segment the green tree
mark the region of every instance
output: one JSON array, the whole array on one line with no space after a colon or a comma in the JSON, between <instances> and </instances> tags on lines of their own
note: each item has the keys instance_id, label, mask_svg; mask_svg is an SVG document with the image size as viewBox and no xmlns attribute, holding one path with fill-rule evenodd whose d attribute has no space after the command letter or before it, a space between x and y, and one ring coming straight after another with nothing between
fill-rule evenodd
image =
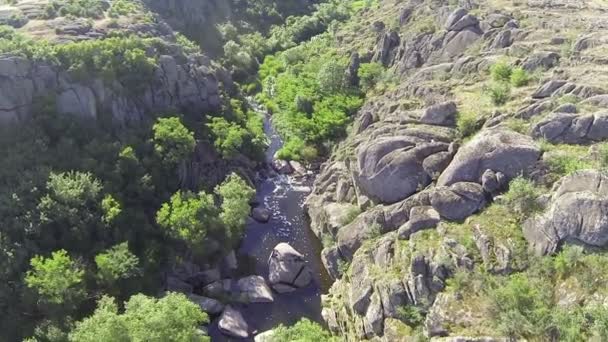
<instances>
[{"instance_id":1,"label":"green tree","mask_svg":"<svg viewBox=\"0 0 608 342\"><path fill-rule=\"evenodd\" d=\"M228 238L236 239L241 236L245 224L250 212L250 202L255 194L255 190L251 187L240 177L233 173L220 185L216 188L215 192L222 198L221 211L220 218L223 224Z\"/></svg>"},{"instance_id":2,"label":"green tree","mask_svg":"<svg viewBox=\"0 0 608 342\"><path fill-rule=\"evenodd\" d=\"M328 342L337 341L335 337L331 336L331 333L325 330L317 323L304 318L291 327L286 327L281 325L275 329L270 339L273 342L281 342L285 341L296 342L313 342L324 341Z\"/></svg>"},{"instance_id":3,"label":"green tree","mask_svg":"<svg viewBox=\"0 0 608 342\"><path fill-rule=\"evenodd\" d=\"M198 342L209 341L208 337L201 333L198 328L201 324L208 323L208 316L201 310L199 306L191 302L182 294L171 293L160 299L153 298L140 294L131 297L125 305L125 312L120 314L113 298L109 297L104 297L98 302L98 306L93 315L77 323L75 328L69 335L70 341L79 342L119 342L126 341L173 342Z\"/></svg>"},{"instance_id":4,"label":"green tree","mask_svg":"<svg viewBox=\"0 0 608 342\"><path fill-rule=\"evenodd\" d=\"M42 225L39 229L40 237L39 241L47 250L51 250L62 247L72 251L88 251L95 241L91 236L101 224L101 215L100 201L101 183L89 173L75 172L66 173L51 173L47 185L47 194L42 197L37 207Z\"/></svg>"},{"instance_id":5,"label":"green tree","mask_svg":"<svg viewBox=\"0 0 608 342\"><path fill-rule=\"evenodd\" d=\"M344 64L334 60L332 60L322 65L318 72L317 77L317 81L321 90L322 91L331 94L341 91L344 85L345 73L346 68Z\"/></svg>"},{"instance_id":6,"label":"green tree","mask_svg":"<svg viewBox=\"0 0 608 342\"><path fill-rule=\"evenodd\" d=\"M83 281L84 271L70 257L65 250L60 250L52 253L51 257L47 258L40 256L33 257L30 262L32 269L28 271L25 280L28 287L35 289L42 298L46 301L53 304L62 304L72 302L76 302L81 299L84 294L84 285Z\"/></svg>"},{"instance_id":7,"label":"green tree","mask_svg":"<svg viewBox=\"0 0 608 342\"><path fill-rule=\"evenodd\" d=\"M98 270L97 275L100 281L108 285L110 285L121 279L131 278L140 274L139 263L139 259L133 254L129 250L127 242L123 242L95 256L95 261Z\"/></svg>"},{"instance_id":8,"label":"green tree","mask_svg":"<svg viewBox=\"0 0 608 342\"><path fill-rule=\"evenodd\" d=\"M235 156L239 151L241 149L247 135L247 131L236 123L232 123L223 118L216 117L211 120L213 121L207 125L211 130L213 135L215 138L214 145L219 152L225 157L229 158Z\"/></svg>"},{"instance_id":9,"label":"green tree","mask_svg":"<svg viewBox=\"0 0 608 342\"><path fill-rule=\"evenodd\" d=\"M188 130L177 117L171 117L169 118L159 118L157 122L153 127L154 135L153 141L154 141L155 150L163 160L171 165L177 164L186 159L194 150L196 144L193 133Z\"/></svg>"},{"instance_id":10,"label":"green tree","mask_svg":"<svg viewBox=\"0 0 608 342\"><path fill-rule=\"evenodd\" d=\"M181 191L174 194L168 203L163 204L161 208L157 213L157 223L162 227L168 230L171 235L188 243L193 246L200 244L207 235L208 231L212 230L217 227L216 218L219 212L214 204L214 199L212 195L201 192L198 194L186 191Z\"/></svg>"},{"instance_id":11,"label":"green tree","mask_svg":"<svg viewBox=\"0 0 608 342\"><path fill-rule=\"evenodd\" d=\"M102 219L105 224L110 224L119 216L122 211L121 205L112 195L108 194L102 199L101 207L103 211L103 215Z\"/></svg>"}]
</instances>

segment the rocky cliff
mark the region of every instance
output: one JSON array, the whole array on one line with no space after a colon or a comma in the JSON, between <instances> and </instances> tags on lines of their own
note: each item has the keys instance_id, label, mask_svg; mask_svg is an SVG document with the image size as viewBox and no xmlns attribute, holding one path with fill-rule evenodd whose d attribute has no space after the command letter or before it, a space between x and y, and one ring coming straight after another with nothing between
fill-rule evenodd
<instances>
[{"instance_id":1,"label":"rocky cliff","mask_svg":"<svg viewBox=\"0 0 608 342\"><path fill-rule=\"evenodd\" d=\"M417 333L433 338L449 336L451 341L499 340L512 336L491 323L496 314L489 298L455 289L453 278L488 272L500 278L534 269L531 256L558 253L564 244L582 244L588 251L607 246L608 227L606 223L603 174L599 173L605 131L604 122L606 83L605 56L606 4L590 1L449 2L413 0L408 3L382 0L377 8L368 10L336 34L345 53L358 52L362 60L380 62L396 75L393 83L369 97L356 117L352 131L323 166L306 205L314 232L324 241L323 262L335 281L325 300L324 317L332 330L352 340L382 338L388 341L405 340ZM524 210L511 208L513 195L522 179L542 189L526 205L535 213L519 215ZM553 282L554 289L564 288L561 280ZM359 27L357 38L348 33L354 27ZM560 304L565 293L555 290ZM502 80L500 68L508 70Z\"/></svg>"}]
</instances>

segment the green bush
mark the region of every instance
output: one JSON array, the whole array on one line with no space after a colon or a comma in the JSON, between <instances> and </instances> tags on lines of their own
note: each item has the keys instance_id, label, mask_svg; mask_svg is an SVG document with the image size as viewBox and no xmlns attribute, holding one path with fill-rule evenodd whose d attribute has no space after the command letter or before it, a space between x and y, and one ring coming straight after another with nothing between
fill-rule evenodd
<instances>
[{"instance_id":1,"label":"green bush","mask_svg":"<svg viewBox=\"0 0 608 342\"><path fill-rule=\"evenodd\" d=\"M478 119L476 114L472 112L459 112L457 118L457 126L460 133L463 137L468 137L474 134L479 128L479 124Z\"/></svg>"},{"instance_id":2,"label":"green bush","mask_svg":"<svg viewBox=\"0 0 608 342\"><path fill-rule=\"evenodd\" d=\"M334 337L320 325L305 318L303 318L294 325L289 327L282 325L273 330L275 331L270 338L270 341L275 342L282 342L286 341L297 342L334 342L338 340Z\"/></svg>"},{"instance_id":3,"label":"green bush","mask_svg":"<svg viewBox=\"0 0 608 342\"><path fill-rule=\"evenodd\" d=\"M520 67L518 67L513 69L511 74L510 77L510 81L512 85L516 87L520 87L524 86L528 84L530 80L530 77L526 70Z\"/></svg>"},{"instance_id":4,"label":"green bush","mask_svg":"<svg viewBox=\"0 0 608 342\"><path fill-rule=\"evenodd\" d=\"M412 327L420 326L424 321L425 317L421 309L415 306L411 305L405 305L397 308L397 313L399 319L407 324Z\"/></svg>"},{"instance_id":5,"label":"green bush","mask_svg":"<svg viewBox=\"0 0 608 342\"><path fill-rule=\"evenodd\" d=\"M217 117L212 119L212 122L208 124L214 137L214 145L219 152L226 158L232 158L241 150L247 134L247 131L239 125L234 123L229 122L224 118Z\"/></svg>"},{"instance_id":6,"label":"green bush","mask_svg":"<svg viewBox=\"0 0 608 342\"><path fill-rule=\"evenodd\" d=\"M512 211L525 217L526 217L540 209L537 199L542 193L538 187L531 181L521 176L520 176L510 181L508 192L504 194L504 199L506 204Z\"/></svg>"},{"instance_id":7,"label":"green bush","mask_svg":"<svg viewBox=\"0 0 608 342\"><path fill-rule=\"evenodd\" d=\"M499 106L504 104L509 101L511 92L511 88L509 84L501 82L499 83L492 83L488 89L490 98L494 104Z\"/></svg>"},{"instance_id":8,"label":"green bush","mask_svg":"<svg viewBox=\"0 0 608 342\"><path fill-rule=\"evenodd\" d=\"M56 15L65 16L70 16L86 18L99 19L104 17L104 12L106 8L106 2L99 0L52 0L47 6L45 10L45 14L49 19Z\"/></svg>"},{"instance_id":9,"label":"green bush","mask_svg":"<svg viewBox=\"0 0 608 342\"><path fill-rule=\"evenodd\" d=\"M588 169L593 168L593 165L588 161L581 159L581 155L572 155L565 153L561 153L557 152L550 156L546 161L550 171L557 175L563 176L568 175L580 170Z\"/></svg>"},{"instance_id":10,"label":"green bush","mask_svg":"<svg viewBox=\"0 0 608 342\"><path fill-rule=\"evenodd\" d=\"M384 71L384 67L379 63L362 63L358 71L358 76L360 80L360 85L363 91L366 92L374 88L380 79Z\"/></svg>"},{"instance_id":11,"label":"green bush","mask_svg":"<svg viewBox=\"0 0 608 342\"><path fill-rule=\"evenodd\" d=\"M506 83L510 82L513 71L512 67L505 62L498 62L491 66L490 69L491 77L493 81L498 82Z\"/></svg>"}]
</instances>

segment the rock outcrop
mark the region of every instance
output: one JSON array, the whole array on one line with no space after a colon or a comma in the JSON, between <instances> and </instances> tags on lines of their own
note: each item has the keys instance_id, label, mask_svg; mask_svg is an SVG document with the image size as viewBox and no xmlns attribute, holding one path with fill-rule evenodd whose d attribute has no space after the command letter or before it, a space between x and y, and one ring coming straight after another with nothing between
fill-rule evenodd
<instances>
[{"instance_id":1,"label":"rock outcrop","mask_svg":"<svg viewBox=\"0 0 608 342\"><path fill-rule=\"evenodd\" d=\"M601 247L608 245L608 176L599 171L590 170L586 171L580 171L565 177L557 183L549 206L545 212L525 222L523 228L524 234L532 249L539 254L546 254L556 252L561 243L580 243L592 246Z\"/></svg>"},{"instance_id":2,"label":"rock outcrop","mask_svg":"<svg viewBox=\"0 0 608 342\"><path fill-rule=\"evenodd\" d=\"M486 170L492 170L496 172L500 172L508 179L518 176L536 163L540 156L540 146L529 137L504 128L493 128L482 131L460 149L451 163L441 175L436 183L440 186L450 185L460 182L470 182L481 183L482 177Z\"/></svg>"},{"instance_id":3,"label":"rock outcrop","mask_svg":"<svg viewBox=\"0 0 608 342\"><path fill-rule=\"evenodd\" d=\"M555 143L582 144L595 141L601 141L608 138L608 112L600 112L592 114L583 115L564 113L563 111L552 114L536 124L532 130L532 135L538 139L544 139L550 142Z\"/></svg>"},{"instance_id":4,"label":"rock outcrop","mask_svg":"<svg viewBox=\"0 0 608 342\"><path fill-rule=\"evenodd\" d=\"M269 281L273 289L280 293L292 292L299 288L307 287L312 280L312 273L304 258L305 257L287 243L279 243L273 250L268 261L269 273Z\"/></svg>"}]
</instances>

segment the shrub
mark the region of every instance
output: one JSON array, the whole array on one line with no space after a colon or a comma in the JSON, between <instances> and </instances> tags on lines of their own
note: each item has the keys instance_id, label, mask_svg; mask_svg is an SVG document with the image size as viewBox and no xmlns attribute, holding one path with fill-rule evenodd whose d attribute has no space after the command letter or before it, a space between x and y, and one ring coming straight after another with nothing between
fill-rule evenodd
<instances>
[{"instance_id":1,"label":"shrub","mask_svg":"<svg viewBox=\"0 0 608 342\"><path fill-rule=\"evenodd\" d=\"M584 255L584 249L579 246L565 246L563 250L554 258L554 266L559 276L563 279L570 275L572 271L575 267L579 266L581 262Z\"/></svg>"},{"instance_id":2,"label":"shrub","mask_svg":"<svg viewBox=\"0 0 608 342\"><path fill-rule=\"evenodd\" d=\"M478 129L478 122L477 115L472 112L459 112L457 119L457 125L458 129L463 137L467 137L473 135Z\"/></svg>"},{"instance_id":3,"label":"shrub","mask_svg":"<svg viewBox=\"0 0 608 342\"><path fill-rule=\"evenodd\" d=\"M360 80L360 85L362 90L366 92L374 88L377 83L380 79L384 71L384 67L378 63L362 63L358 71L358 76Z\"/></svg>"},{"instance_id":4,"label":"shrub","mask_svg":"<svg viewBox=\"0 0 608 342\"><path fill-rule=\"evenodd\" d=\"M551 314L552 292L546 280L536 281L528 279L527 275L519 273L510 276L498 286L489 291L489 295L492 301L492 313L499 332L512 337L529 338L543 335L551 323Z\"/></svg>"},{"instance_id":5,"label":"shrub","mask_svg":"<svg viewBox=\"0 0 608 342\"><path fill-rule=\"evenodd\" d=\"M319 85L320 90L324 92L332 94L340 91L344 86L344 81L346 66L336 61L329 61L321 66L318 72L317 77L317 81Z\"/></svg>"},{"instance_id":6,"label":"shrub","mask_svg":"<svg viewBox=\"0 0 608 342\"><path fill-rule=\"evenodd\" d=\"M512 67L505 62L498 62L491 66L490 71L492 80L496 82L501 82L506 83L510 82L513 71Z\"/></svg>"},{"instance_id":7,"label":"shrub","mask_svg":"<svg viewBox=\"0 0 608 342\"><path fill-rule=\"evenodd\" d=\"M540 209L537 200L541 193L531 180L529 180L521 176L519 176L511 181L509 185L509 191L504 196L505 204L514 212L526 217Z\"/></svg>"},{"instance_id":8,"label":"shrub","mask_svg":"<svg viewBox=\"0 0 608 342\"><path fill-rule=\"evenodd\" d=\"M274 332L270 338L270 341L275 342L293 341L296 342L316 342L321 341L328 342L337 341L337 339L331 336L331 333L327 331L320 325L305 318L303 318L294 325L289 327L281 325L274 330Z\"/></svg>"},{"instance_id":9,"label":"shrub","mask_svg":"<svg viewBox=\"0 0 608 342\"><path fill-rule=\"evenodd\" d=\"M511 87L508 83L504 83L495 83L491 85L488 89L490 97L495 105L502 105L509 101L511 91Z\"/></svg>"},{"instance_id":10,"label":"shrub","mask_svg":"<svg viewBox=\"0 0 608 342\"><path fill-rule=\"evenodd\" d=\"M414 327L419 325L423 323L425 318L423 314L421 309L415 306L411 305L404 305L406 306L401 306L397 308L398 318L410 326Z\"/></svg>"},{"instance_id":11,"label":"shrub","mask_svg":"<svg viewBox=\"0 0 608 342\"><path fill-rule=\"evenodd\" d=\"M551 172L555 174L563 176L568 175L580 170L589 169L593 167L590 162L581 159L580 155L572 155L565 153L561 153L557 152L548 158L547 159L547 164Z\"/></svg>"},{"instance_id":12,"label":"shrub","mask_svg":"<svg viewBox=\"0 0 608 342\"><path fill-rule=\"evenodd\" d=\"M520 67L516 67L518 68L514 68L511 74L510 79L512 85L516 87L520 87L524 86L528 84L530 80L530 77L527 71Z\"/></svg>"},{"instance_id":13,"label":"shrub","mask_svg":"<svg viewBox=\"0 0 608 342\"><path fill-rule=\"evenodd\" d=\"M95 256L95 261L98 271L97 275L100 281L108 285L110 285L121 279L126 279L140 274L139 263L139 259L132 253L129 250L127 242L123 242Z\"/></svg>"},{"instance_id":14,"label":"shrub","mask_svg":"<svg viewBox=\"0 0 608 342\"><path fill-rule=\"evenodd\" d=\"M47 301L54 304L67 304L69 301L81 299L84 292L84 271L70 257L65 250L60 250L52 253L51 257L47 258L40 256L36 256L29 261L33 269L28 271L25 280L28 287L35 289L42 298Z\"/></svg>"}]
</instances>

